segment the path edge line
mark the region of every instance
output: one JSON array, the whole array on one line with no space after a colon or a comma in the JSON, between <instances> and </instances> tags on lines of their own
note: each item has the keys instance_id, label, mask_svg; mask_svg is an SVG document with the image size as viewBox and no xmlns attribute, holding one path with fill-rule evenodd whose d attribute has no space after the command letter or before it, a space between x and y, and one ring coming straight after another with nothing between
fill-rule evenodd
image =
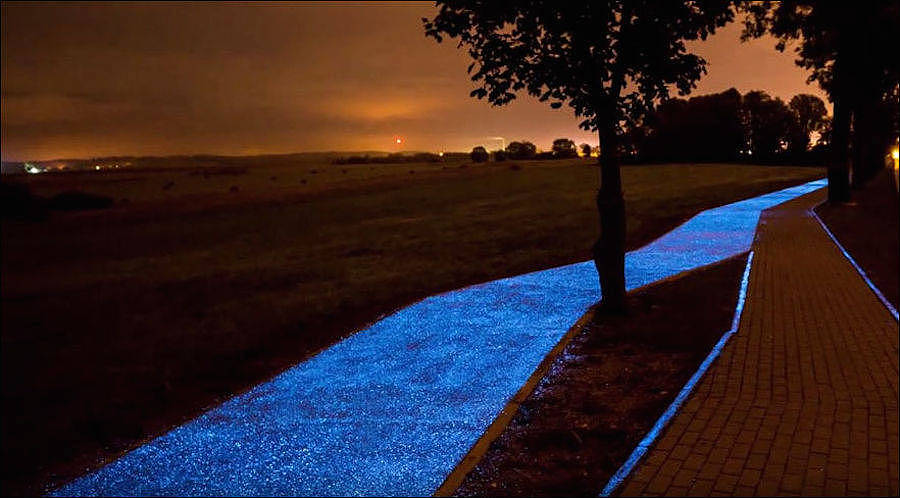
<instances>
[{"instance_id":1,"label":"path edge line","mask_svg":"<svg viewBox=\"0 0 900 498\"><path fill-rule=\"evenodd\" d=\"M819 216L815 210L826 203L823 201L810 208L809 212L818 222L825 232L834 243L843 255L851 264L855 269L859 275L887 310L893 317L895 321L900 321L898 317L898 312L890 302L886 298L874 283L869 278L866 273L857 263Z\"/></svg>"},{"instance_id":2,"label":"path edge line","mask_svg":"<svg viewBox=\"0 0 900 498\"><path fill-rule=\"evenodd\" d=\"M696 385L719 355L730 338L738 329L743 312L748 290L749 277L755 252L751 250L748 255L746 265L741 281L731 328L725 332L695 372L683 387L676 397L636 447L628 458L609 480L598 496L604 497L610 496L631 473L665 428L691 393Z\"/></svg>"},{"instance_id":3,"label":"path edge line","mask_svg":"<svg viewBox=\"0 0 900 498\"><path fill-rule=\"evenodd\" d=\"M594 310L592 306L576 321L537 366L525 383L507 403L484 432L466 454L458 463L436 491L431 495L437 497L450 496L458 489L466 477L483 458L493 441L503 433L518 411L520 406L532 393L542 379L546 376L555 360L576 335L581 332L594 315Z\"/></svg>"}]
</instances>

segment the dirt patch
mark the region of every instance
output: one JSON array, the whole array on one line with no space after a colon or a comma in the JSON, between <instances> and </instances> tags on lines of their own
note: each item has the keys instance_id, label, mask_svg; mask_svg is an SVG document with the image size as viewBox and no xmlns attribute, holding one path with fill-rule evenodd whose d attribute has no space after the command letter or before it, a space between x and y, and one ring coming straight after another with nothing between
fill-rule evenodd
<instances>
[{"instance_id":1,"label":"dirt patch","mask_svg":"<svg viewBox=\"0 0 900 498\"><path fill-rule=\"evenodd\" d=\"M900 284L898 284L900 244L900 224L898 224L898 194L893 183L892 172L886 169L869 183L860 189L853 192L853 203L836 205L823 205L817 212L835 236L863 269L868 276L895 308L900 306Z\"/></svg>"},{"instance_id":2,"label":"dirt patch","mask_svg":"<svg viewBox=\"0 0 900 498\"><path fill-rule=\"evenodd\" d=\"M740 256L677 279L648 287L630 295L630 314L623 317L595 315L555 361L548 374L524 403L508 427L493 443L481 461L466 478L455 494L462 496L487 495L559 496L564 495L596 496L674 398L724 332L730 328L745 258Z\"/></svg>"}]
</instances>

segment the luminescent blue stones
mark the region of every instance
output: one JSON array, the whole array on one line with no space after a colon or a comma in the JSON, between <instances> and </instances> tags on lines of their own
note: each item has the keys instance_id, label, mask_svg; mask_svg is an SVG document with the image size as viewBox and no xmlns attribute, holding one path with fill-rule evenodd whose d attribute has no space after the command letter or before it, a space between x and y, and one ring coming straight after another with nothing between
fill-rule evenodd
<instances>
[{"instance_id":1,"label":"luminescent blue stones","mask_svg":"<svg viewBox=\"0 0 900 498\"><path fill-rule=\"evenodd\" d=\"M431 297L396 312L295 367L129 453L114 462L55 491L54 495L209 495L392 496L432 494L565 332L599 298L594 263L585 262L498 280ZM626 256L627 287L631 289L748 251L762 210L825 186L825 181L818 181L705 211L654 242Z\"/></svg>"}]
</instances>

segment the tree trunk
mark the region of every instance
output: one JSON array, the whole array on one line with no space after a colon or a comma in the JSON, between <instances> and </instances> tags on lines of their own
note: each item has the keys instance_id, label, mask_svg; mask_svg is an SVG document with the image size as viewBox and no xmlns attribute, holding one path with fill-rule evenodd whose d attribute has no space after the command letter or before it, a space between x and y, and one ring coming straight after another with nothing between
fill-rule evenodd
<instances>
[{"instance_id":1,"label":"tree trunk","mask_svg":"<svg viewBox=\"0 0 900 498\"><path fill-rule=\"evenodd\" d=\"M859 94L853 114L853 130L852 139L853 163L852 187L859 188L875 176L884 166L883 154L887 151L889 142L886 120L881 119L881 92L877 85L877 74L868 78L865 82L868 86Z\"/></svg>"},{"instance_id":2,"label":"tree trunk","mask_svg":"<svg viewBox=\"0 0 900 498\"><path fill-rule=\"evenodd\" d=\"M600 167L601 184L596 197L600 226L600 235L593 249L593 256L598 273L602 296L601 307L605 312L616 313L624 313L626 308L624 262L626 225L624 201L622 188L618 146L618 138L614 125L602 127L599 133L600 149L599 163Z\"/></svg>"},{"instance_id":3,"label":"tree trunk","mask_svg":"<svg viewBox=\"0 0 900 498\"><path fill-rule=\"evenodd\" d=\"M828 167L828 200L832 203L840 203L850 201L850 172L848 163L849 157L850 111L850 106L844 101L843 96L838 96L834 102L834 115L831 146L831 160Z\"/></svg>"},{"instance_id":4,"label":"tree trunk","mask_svg":"<svg viewBox=\"0 0 900 498\"><path fill-rule=\"evenodd\" d=\"M833 203L842 203L850 200L850 182L851 170L849 162L850 158L849 148L850 144L851 117L855 106L857 89L854 85L856 78L854 51L852 47L857 41L845 31L836 41L837 51L833 67L832 90L834 105L834 116L832 124L831 157L828 166L828 202Z\"/></svg>"}]
</instances>

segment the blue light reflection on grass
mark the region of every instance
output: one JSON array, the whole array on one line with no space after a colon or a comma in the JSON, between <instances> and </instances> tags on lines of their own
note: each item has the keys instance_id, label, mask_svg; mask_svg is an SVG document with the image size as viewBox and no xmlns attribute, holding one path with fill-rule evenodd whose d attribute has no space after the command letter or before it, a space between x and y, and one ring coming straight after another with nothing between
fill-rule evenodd
<instances>
[{"instance_id":1,"label":"blue light reflection on grass","mask_svg":"<svg viewBox=\"0 0 900 498\"><path fill-rule=\"evenodd\" d=\"M134 450L106 466L55 491L55 495L294 495L380 496L431 495L565 332L599 298L593 262L585 262L494 281L431 297L396 312L272 379ZM820 180L703 212L656 241L626 256L627 288L632 289L748 251L762 210L825 186Z\"/></svg>"}]
</instances>

